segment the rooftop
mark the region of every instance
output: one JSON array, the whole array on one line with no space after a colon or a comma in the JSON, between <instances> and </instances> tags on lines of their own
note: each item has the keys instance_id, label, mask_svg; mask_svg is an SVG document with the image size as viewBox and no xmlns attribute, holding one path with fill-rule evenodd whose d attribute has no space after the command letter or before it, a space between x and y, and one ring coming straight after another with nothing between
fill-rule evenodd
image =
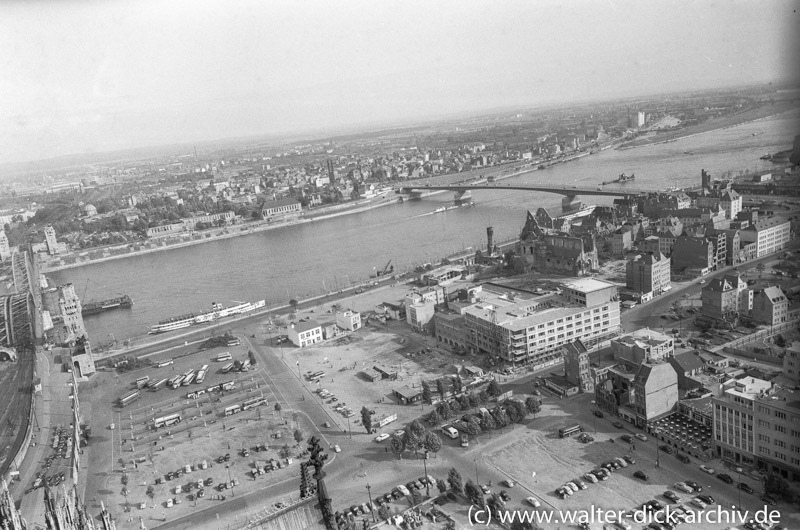
<instances>
[{"instance_id":1,"label":"rooftop","mask_svg":"<svg viewBox=\"0 0 800 530\"><path fill-rule=\"evenodd\" d=\"M584 293L589 293L594 292L612 287L616 288L616 285L611 283L591 278L581 278L563 282L564 287L570 289Z\"/></svg>"}]
</instances>

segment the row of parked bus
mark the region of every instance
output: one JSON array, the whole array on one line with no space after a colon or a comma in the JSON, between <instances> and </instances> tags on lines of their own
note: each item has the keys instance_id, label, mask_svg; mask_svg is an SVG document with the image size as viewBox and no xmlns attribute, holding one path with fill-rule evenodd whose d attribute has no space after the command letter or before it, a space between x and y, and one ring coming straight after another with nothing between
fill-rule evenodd
<instances>
[{"instance_id":1,"label":"row of parked bus","mask_svg":"<svg viewBox=\"0 0 800 530\"><path fill-rule=\"evenodd\" d=\"M262 397L258 397L247 400L241 404L237 404L229 406L224 409L225 416L230 416L236 414L240 412L249 410L256 407L267 404L266 398Z\"/></svg>"}]
</instances>

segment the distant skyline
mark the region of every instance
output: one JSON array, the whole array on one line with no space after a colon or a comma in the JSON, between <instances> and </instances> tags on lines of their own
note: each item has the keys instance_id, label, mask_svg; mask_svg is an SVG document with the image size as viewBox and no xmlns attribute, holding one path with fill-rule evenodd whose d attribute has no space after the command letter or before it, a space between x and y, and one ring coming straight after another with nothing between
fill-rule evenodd
<instances>
[{"instance_id":1,"label":"distant skyline","mask_svg":"<svg viewBox=\"0 0 800 530\"><path fill-rule=\"evenodd\" d=\"M515 106L536 106L659 93L798 80L796 62L800 48L800 18L795 1L616 1L612 0L536 1L249 1L233 2L187 1L143 1L5 2L0 7L0 160L5 163L165 144L201 142L236 137L297 133L373 123L384 125Z\"/></svg>"}]
</instances>

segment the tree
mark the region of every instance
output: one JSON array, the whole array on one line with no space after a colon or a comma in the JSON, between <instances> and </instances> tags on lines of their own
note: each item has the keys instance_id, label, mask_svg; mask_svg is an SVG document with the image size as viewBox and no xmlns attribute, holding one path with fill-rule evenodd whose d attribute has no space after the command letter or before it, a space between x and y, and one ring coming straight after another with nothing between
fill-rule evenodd
<instances>
[{"instance_id":1,"label":"tree","mask_svg":"<svg viewBox=\"0 0 800 530\"><path fill-rule=\"evenodd\" d=\"M451 468L448 474L447 481L452 491L457 494L461 494L463 490L463 484L461 476L459 472L455 468Z\"/></svg>"},{"instance_id":2,"label":"tree","mask_svg":"<svg viewBox=\"0 0 800 530\"><path fill-rule=\"evenodd\" d=\"M777 474L772 473L767 476L765 484L765 490L768 494L772 494L780 498L788 498L791 494L787 481Z\"/></svg>"},{"instance_id":3,"label":"tree","mask_svg":"<svg viewBox=\"0 0 800 530\"><path fill-rule=\"evenodd\" d=\"M465 412L469 410L470 408L469 401L466 395L460 395L457 401L460 409Z\"/></svg>"},{"instance_id":4,"label":"tree","mask_svg":"<svg viewBox=\"0 0 800 530\"><path fill-rule=\"evenodd\" d=\"M756 267L757 270L759 274L759 280L761 279L762 275L766 268L767 267L763 264L765 263L759 263Z\"/></svg>"},{"instance_id":5,"label":"tree","mask_svg":"<svg viewBox=\"0 0 800 530\"><path fill-rule=\"evenodd\" d=\"M250 361L250 364L255 367L257 364L257 360L255 355L253 351L249 349L248 353L248 357Z\"/></svg>"},{"instance_id":6,"label":"tree","mask_svg":"<svg viewBox=\"0 0 800 530\"><path fill-rule=\"evenodd\" d=\"M304 435L300 429L295 429L293 434L295 441L299 444L303 441L304 437Z\"/></svg>"},{"instance_id":7,"label":"tree","mask_svg":"<svg viewBox=\"0 0 800 530\"><path fill-rule=\"evenodd\" d=\"M495 379L492 379L488 386L486 391L490 397L496 397L502 394L502 391L499 385Z\"/></svg>"},{"instance_id":8,"label":"tree","mask_svg":"<svg viewBox=\"0 0 800 530\"><path fill-rule=\"evenodd\" d=\"M412 488L410 494L411 492L410 499L411 505L412 507L417 505L421 503L423 499L422 500L422 496L420 493L416 488Z\"/></svg>"},{"instance_id":9,"label":"tree","mask_svg":"<svg viewBox=\"0 0 800 530\"><path fill-rule=\"evenodd\" d=\"M298 301L295 299L291 299L289 300L289 304L291 307L292 313L295 313L297 310Z\"/></svg>"},{"instance_id":10,"label":"tree","mask_svg":"<svg viewBox=\"0 0 800 530\"><path fill-rule=\"evenodd\" d=\"M440 494L442 494L446 493L447 489L447 483L442 479L437 479L436 484Z\"/></svg>"},{"instance_id":11,"label":"tree","mask_svg":"<svg viewBox=\"0 0 800 530\"><path fill-rule=\"evenodd\" d=\"M498 494L492 493L487 503L492 512L496 514L503 510L504 510L505 505L504 501L500 498Z\"/></svg>"},{"instance_id":12,"label":"tree","mask_svg":"<svg viewBox=\"0 0 800 530\"><path fill-rule=\"evenodd\" d=\"M439 415L442 420L447 420L451 414L451 410L449 405L445 400L437 406L437 410Z\"/></svg>"},{"instance_id":13,"label":"tree","mask_svg":"<svg viewBox=\"0 0 800 530\"><path fill-rule=\"evenodd\" d=\"M470 502L474 505L478 507L482 507L484 503L483 493L479 487L469 478L464 485L464 494Z\"/></svg>"},{"instance_id":14,"label":"tree","mask_svg":"<svg viewBox=\"0 0 800 530\"><path fill-rule=\"evenodd\" d=\"M446 390L443 377L436 380L436 382L437 390L439 394L441 399L444 400Z\"/></svg>"},{"instance_id":15,"label":"tree","mask_svg":"<svg viewBox=\"0 0 800 530\"><path fill-rule=\"evenodd\" d=\"M427 381L423 380L421 384L422 388L422 396L423 402L430 404L431 402L431 392L430 385Z\"/></svg>"},{"instance_id":16,"label":"tree","mask_svg":"<svg viewBox=\"0 0 800 530\"><path fill-rule=\"evenodd\" d=\"M361 417L362 423L368 435L372 433L372 414L370 410L364 405L361 410Z\"/></svg>"},{"instance_id":17,"label":"tree","mask_svg":"<svg viewBox=\"0 0 800 530\"><path fill-rule=\"evenodd\" d=\"M534 415L540 412L541 406L539 400L532 396L531 396L526 399L525 405L527 412Z\"/></svg>"},{"instance_id":18,"label":"tree","mask_svg":"<svg viewBox=\"0 0 800 530\"><path fill-rule=\"evenodd\" d=\"M481 431L488 432L496 428L497 426L496 422L491 414L485 414L482 418L480 423Z\"/></svg>"},{"instance_id":19,"label":"tree","mask_svg":"<svg viewBox=\"0 0 800 530\"><path fill-rule=\"evenodd\" d=\"M472 437L476 437L480 432L480 427L478 421L474 416L467 423L467 433Z\"/></svg>"},{"instance_id":20,"label":"tree","mask_svg":"<svg viewBox=\"0 0 800 530\"><path fill-rule=\"evenodd\" d=\"M281 409L282 411L282 407L279 402L278 404L277 401L274 407L274 410L279 413L279 414L282 419Z\"/></svg>"},{"instance_id":21,"label":"tree","mask_svg":"<svg viewBox=\"0 0 800 530\"><path fill-rule=\"evenodd\" d=\"M147 488L146 493L147 496L152 499L154 498L154 487L151 485L150 484Z\"/></svg>"},{"instance_id":22,"label":"tree","mask_svg":"<svg viewBox=\"0 0 800 530\"><path fill-rule=\"evenodd\" d=\"M463 382L460 376L456 374L456 376L452 378L452 383L454 394L458 395L462 393L463 387Z\"/></svg>"},{"instance_id":23,"label":"tree","mask_svg":"<svg viewBox=\"0 0 800 530\"><path fill-rule=\"evenodd\" d=\"M291 454L291 450L289 446L285 444L284 444L280 451L280 456L283 458L288 458Z\"/></svg>"},{"instance_id":24,"label":"tree","mask_svg":"<svg viewBox=\"0 0 800 530\"><path fill-rule=\"evenodd\" d=\"M488 393L485 389L483 389L479 392L478 397L480 405L481 404L485 404L489 402L490 397Z\"/></svg>"},{"instance_id":25,"label":"tree","mask_svg":"<svg viewBox=\"0 0 800 530\"><path fill-rule=\"evenodd\" d=\"M402 436L402 442L406 450L412 451L416 454L420 446L421 440L410 428L406 428Z\"/></svg>"},{"instance_id":26,"label":"tree","mask_svg":"<svg viewBox=\"0 0 800 530\"><path fill-rule=\"evenodd\" d=\"M402 459L402 454L404 450L404 445L403 440L399 437L393 436L390 442L391 449L394 454L398 455L398 457Z\"/></svg>"},{"instance_id":27,"label":"tree","mask_svg":"<svg viewBox=\"0 0 800 530\"><path fill-rule=\"evenodd\" d=\"M437 410L433 410L428 416L428 420L427 420L429 424L434 426L438 425L441 421L441 418L439 413Z\"/></svg>"},{"instance_id":28,"label":"tree","mask_svg":"<svg viewBox=\"0 0 800 530\"><path fill-rule=\"evenodd\" d=\"M477 407L479 403L479 399L477 395L473 392L470 392L467 396L468 402L470 406L470 408L475 408Z\"/></svg>"},{"instance_id":29,"label":"tree","mask_svg":"<svg viewBox=\"0 0 800 530\"><path fill-rule=\"evenodd\" d=\"M425 436L423 444L426 450L429 452L436 454L438 453L442 446L441 440L437 434L432 432L428 432Z\"/></svg>"},{"instance_id":30,"label":"tree","mask_svg":"<svg viewBox=\"0 0 800 530\"><path fill-rule=\"evenodd\" d=\"M497 428L501 429L506 426L510 423L507 413L498 406L497 406L491 410L491 414L493 417L497 426Z\"/></svg>"},{"instance_id":31,"label":"tree","mask_svg":"<svg viewBox=\"0 0 800 530\"><path fill-rule=\"evenodd\" d=\"M422 440L425 434L425 428L419 420L415 419L408 425L407 431L411 432L418 439Z\"/></svg>"},{"instance_id":32,"label":"tree","mask_svg":"<svg viewBox=\"0 0 800 530\"><path fill-rule=\"evenodd\" d=\"M388 505L384 504L379 507L378 511L378 515L381 520L388 520L391 515L391 511Z\"/></svg>"}]
</instances>

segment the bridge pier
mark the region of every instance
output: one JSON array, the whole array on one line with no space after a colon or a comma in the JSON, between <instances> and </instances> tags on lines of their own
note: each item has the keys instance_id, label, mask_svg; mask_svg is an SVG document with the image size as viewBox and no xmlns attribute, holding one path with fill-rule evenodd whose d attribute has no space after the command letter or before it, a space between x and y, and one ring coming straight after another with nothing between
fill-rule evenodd
<instances>
[{"instance_id":1,"label":"bridge pier","mask_svg":"<svg viewBox=\"0 0 800 530\"><path fill-rule=\"evenodd\" d=\"M562 214L568 214L576 212L583 206L580 196L576 195L565 195L562 200Z\"/></svg>"},{"instance_id":2,"label":"bridge pier","mask_svg":"<svg viewBox=\"0 0 800 530\"><path fill-rule=\"evenodd\" d=\"M471 202L472 199L471 190L464 191L459 191L455 192L454 197L454 204L459 205Z\"/></svg>"}]
</instances>

